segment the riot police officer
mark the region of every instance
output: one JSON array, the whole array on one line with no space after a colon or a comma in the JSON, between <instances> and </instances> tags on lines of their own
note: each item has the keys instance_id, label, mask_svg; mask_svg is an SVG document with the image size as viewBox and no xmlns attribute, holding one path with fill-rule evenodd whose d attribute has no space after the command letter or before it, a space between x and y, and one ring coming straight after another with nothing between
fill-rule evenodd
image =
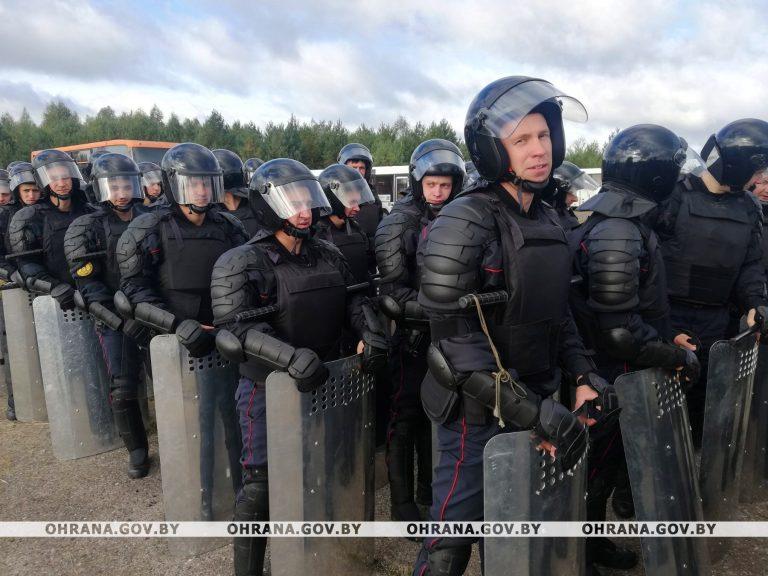
<instances>
[{"instance_id":1,"label":"riot police officer","mask_svg":"<svg viewBox=\"0 0 768 576\"><path fill-rule=\"evenodd\" d=\"M91 184L97 206L96 211L77 218L69 225L64 238L64 251L74 280L82 299L81 305L96 319L95 327L110 378L110 403L118 432L129 453L128 475L133 478L145 477L149 471L148 443L138 399L139 374L142 360L137 342L147 345L147 330L132 320L122 320L114 311L113 297L120 287L120 276L115 254L118 240L133 219L147 210L141 205L144 197L140 183L140 170L132 159L122 154L106 153L95 159L91 168Z\"/></svg>"},{"instance_id":2,"label":"riot police officer","mask_svg":"<svg viewBox=\"0 0 768 576\"><path fill-rule=\"evenodd\" d=\"M563 161L562 165L554 171L553 185L545 193L543 198L554 208L558 215L560 223L564 230L568 232L579 225L579 221L571 207L578 199L578 191L591 195L597 192L599 186L592 178L576 165L568 161Z\"/></svg>"},{"instance_id":3,"label":"riot police officer","mask_svg":"<svg viewBox=\"0 0 768 576\"><path fill-rule=\"evenodd\" d=\"M333 164L325 169L318 177L321 186L331 207L331 213L318 219L314 226L317 237L335 245L344 256L357 283L370 282L372 272L375 272L375 257L367 236L355 219L361 209L375 201L367 181L356 169L340 164Z\"/></svg>"},{"instance_id":4,"label":"riot police officer","mask_svg":"<svg viewBox=\"0 0 768 576\"><path fill-rule=\"evenodd\" d=\"M9 225L9 256L15 256L20 279L28 289L51 294L64 310L74 308L74 284L63 250L63 238L68 227L75 218L93 211L87 202L85 194L85 183L76 164L67 153L55 149L41 151L32 161L36 182L44 198L36 204L22 208L12 218Z\"/></svg>"},{"instance_id":5,"label":"riot police officer","mask_svg":"<svg viewBox=\"0 0 768 576\"><path fill-rule=\"evenodd\" d=\"M141 174L141 183L144 195L144 204L147 206L152 206L159 202L162 203L163 198L162 181L162 172L160 166L152 162L142 162L138 164Z\"/></svg>"},{"instance_id":6,"label":"riot police officer","mask_svg":"<svg viewBox=\"0 0 768 576\"><path fill-rule=\"evenodd\" d=\"M686 158L685 145L679 137L664 127L653 125L637 125L622 131L613 138L605 151L602 166L603 184L599 192L579 208L593 212L582 226L572 231L570 243L576 254L574 262L575 273L583 279L572 291L571 307L587 344L596 352L595 360L603 376L611 382L621 373L647 367L684 368L686 377L695 380L699 367L695 354L673 344L663 262L653 228L659 204L670 195ZM617 422L596 425L593 430L589 460L587 512L589 521L604 521L606 503L618 481L626 477L623 448ZM594 538L587 541L587 561L615 568L629 569L637 563L635 552L618 547L606 538Z\"/></svg>"},{"instance_id":7,"label":"riot police officer","mask_svg":"<svg viewBox=\"0 0 768 576\"><path fill-rule=\"evenodd\" d=\"M381 274L380 293L382 297L381 309L397 323L397 329L392 336L390 352L391 395L387 437L387 458L393 519L401 521L420 520L417 504L427 506L431 505L431 426L421 405L420 388L427 370L425 355L429 342L428 327L424 326L423 314L417 301L420 276L418 251L427 236L428 227L442 209L461 189L465 177L464 162L459 149L451 142L439 138L422 142L412 153L409 165L410 191L380 223L375 237L377 263ZM417 458L416 494L414 499L414 452ZM408 324L415 321L420 325Z\"/></svg>"},{"instance_id":8,"label":"riot police officer","mask_svg":"<svg viewBox=\"0 0 768 576\"><path fill-rule=\"evenodd\" d=\"M765 271L761 259L761 211L745 189L749 180L768 163L768 123L762 120L742 119L729 124L710 137L702 152L703 163L688 173L662 207L656 227L665 263L672 323L677 333L684 332L692 336L691 348L695 345L702 367L702 377L687 394L694 445L700 445L703 423L709 350L714 342L728 337L731 307L753 318L756 309L766 306ZM705 178L711 174L709 187Z\"/></svg>"},{"instance_id":9,"label":"riot police officer","mask_svg":"<svg viewBox=\"0 0 768 576\"><path fill-rule=\"evenodd\" d=\"M245 228L251 238L260 228L259 222L248 204L248 186L245 176L244 164L238 155L226 149L217 149L212 151L216 157L223 172L224 190L225 194L223 202L224 206L230 213L238 218Z\"/></svg>"},{"instance_id":10,"label":"riot police officer","mask_svg":"<svg viewBox=\"0 0 768 576\"><path fill-rule=\"evenodd\" d=\"M364 342L364 368L373 368L386 352L383 334L373 334L362 310L366 299L361 295L347 295L346 287L356 282L339 248L312 236L311 227L315 214L330 213L331 208L317 180L308 168L294 159L274 159L260 166L250 180L250 207L256 212L263 227L247 245L229 251L219 258L213 272L211 287L216 324L227 329L217 337L218 348L225 357L240 362L241 379L237 391L237 402L244 447L242 456L243 488L236 498L235 521L266 521L269 514L265 379L275 369L286 370L296 381L300 391L310 392L325 382L327 371L323 362L337 358L345 320ZM237 538L234 543L235 573L239 575L262 575L266 541L262 538L247 539ZM235 315L272 304L280 305L275 315L249 321L237 321Z\"/></svg>"},{"instance_id":11,"label":"riot police officer","mask_svg":"<svg viewBox=\"0 0 768 576\"><path fill-rule=\"evenodd\" d=\"M760 203L764 222L768 220L768 167L766 169L755 173L751 180L747 184L747 188ZM768 234L763 233L761 246L762 248L762 260L764 269L768 270Z\"/></svg>"},{"instance_id":12,"label":"riot police officer","mask_svg":"<svg viewBox=\"0 0 768 576\"><path fill-rule=\"evenodd\" d=\"M611 388L594 373L568 309L571 258L564 233L553 210L542 202L539 193L549 184L553 169L561 164L566 151L561 106L568 105L585 119L585 108L544 80L518 76L502 78L485 87L470 104L465 123L465 137L471 157L482 178L478 187L467 191L442 209L432 225L426 242L418 301L430 319L432 345L426 354L430 372L422 385L422 402L427 413L437 425L439 459L433 475L431 519L443 521L483 519L483 450L487 441L501 431L500 421L517 429L534 429L546 450L555 445L566 470L582 456L587 442L586 428L567 408L550 398L560 385L561 365L580 384L575 393L580 402L598 397L587 382L603 390ZM413 574L462 575L471 555L471 538L425 539ZM482 316L478 310L462 311L457 301L468 294L501 289L507 290L508 301Z\"/></svg>"},{"instance_id":13,"label":"riot police officer","mask_svg":"<svg viewBox=\"0 0 768 576\"><path fill-rule=\"evenodd\" d=\"M0 207L6 206L11 203L12 199L10 184L9 175L8 171L4 170L0 170Z\"/></svg>"},{"instance_id":14,"label":"riot police officer","mask_svg":"<svg viewBox=\"0 0 768 576\"><path fill-rule=\"evenodd\" d=\"M217 258L226 251L247 241L247 234L238 220L226 211L213 208L223 200L224 195L221 168L212 152L199 144L184 143L167 150L161 162L164 194L168 204L135 218L120 238L116 252L121 277L120 286L136 319L156 331L175 334L193 357L201 357L211 352L215 346L212 331L213 317L210 290L210 276ZM200 407L201 427L201 505L203 520L212 518L213 448L214 410L217 404L224 424L225 438L231 470L236 470L238 457L241 447L234 406L234 382L222 382L214 389L201 389ZM233 489L239 489L239 478L233 475ZM139 304L144 304L140 313Z\"/></svg>"},{"instance_id":15,"label":"riot police officer","mask_svg":"<svg viewBox=\"0 0 768 576\"><path fill-rule=\"evenodd\" d=\"M362 207L356 218L361 227L372 242L377 227L383 216L383 208L373 180L373 159L370 150L364 145L357 143L351 143L342 147L337 157L337 162L351 167L359 171L369 184L374 197L374 203L366 206Z\"/></svg>"},{"instance_id":16,"label":"riot police officer","mask_svg":"<svg viewBox=\"0 0 768 576\"><path fill-rule=\"evenodd\" d=\"M245 176L246 188L249 182L255 171L264 161L259 158L254 157L246 160L243 164Z\"/></svg>"}]
</instances>

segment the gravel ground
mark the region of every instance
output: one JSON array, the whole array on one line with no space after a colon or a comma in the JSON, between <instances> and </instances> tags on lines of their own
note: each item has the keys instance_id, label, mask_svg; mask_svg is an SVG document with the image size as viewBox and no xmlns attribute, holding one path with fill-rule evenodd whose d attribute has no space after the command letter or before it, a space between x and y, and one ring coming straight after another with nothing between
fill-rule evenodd
<instances>
[{"instance_id":1,"label":"gravel ground","mask_svg":"<svg viewBox=\"0 0 768 576\"><path fill-rule=\"evenodd\" d=\"M0 519L8 521L41 520L164 520L160 472L156 457L148 477L140 481L131 481L125 473L126 454L120 450L76 461L58 462L52 454L47 424L9 422L2 418L0 424ZM0 576L52 574L94 576L147 575L168 576L193 574L201 576L232 574L231 547L227 545L191 559L180 559L170 554L164 540L148 539L0 539ZM715 567L713 574L760 575L768 573L768 551L763 540L745 539L732 542L732 548L722 563ZM418 551L418 545L403 539L378 539L376 543L376 574L391 576L407 576ZM739 520L768 520L768 503L739 507ZM376 490L376 519L389 520L389 496L387 486ZM467 576L480 576L479 558L476 545ZM601 573L610 576L644 574L641 567L629 572L617 572L601 569ZM623 543L639 551L639 539L624 539ZM150 438L152 455L157 455L156 436ZM0 406L5 406L5 396L0 396Z\"/></svg>"}]
</instances>

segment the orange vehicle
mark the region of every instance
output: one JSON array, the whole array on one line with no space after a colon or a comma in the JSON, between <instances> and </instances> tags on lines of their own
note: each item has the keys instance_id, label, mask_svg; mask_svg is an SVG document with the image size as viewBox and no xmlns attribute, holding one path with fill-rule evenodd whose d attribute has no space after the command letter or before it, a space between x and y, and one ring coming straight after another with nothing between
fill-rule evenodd
<instances>
[{"instance_id":1,"label":"orange vehicle","mask_svg":"<svg viewBox=\"0 0 768 576\"><path fill-rule=\"evenodd\" d=\"M170 148L177 144L173 142L119 139L56 147L56 149L67 152L80 166L88 163L93 152L102 151L120 153L133 158L136 163L143 162L153 162L159 165L164 153ZM31 155L33 159L41 150L36 150Z\"/></svg>"}]
</instances>

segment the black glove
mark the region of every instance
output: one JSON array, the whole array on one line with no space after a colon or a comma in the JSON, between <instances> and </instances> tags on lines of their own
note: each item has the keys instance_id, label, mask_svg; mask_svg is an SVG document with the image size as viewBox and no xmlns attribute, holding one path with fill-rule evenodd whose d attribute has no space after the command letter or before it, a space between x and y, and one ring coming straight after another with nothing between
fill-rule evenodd
<instances>
[{"instance_id":1,"label":"black glove","mask_svg":"<svg viewBox=\"0 0 768 576\"><path fill-rule=\"evenodd\" d=\"M684 350L685 354L685 360L683 364L683 368L680 374L681 382L686 389L689 389L699 379L701 368L698 358L694 352L690 350Z\"/></svg>"},{"instance_id":2,"label":"black glove","mask_svg":"<svg viewBox=\"0 0 768 576\"><path fill-rule=\"evenodd\" d=\"M545 398L541 403L539 411L539 421L534 430L539 437L554 444L557 449L556 455L561 459L563 469L568 470L575 465L584 453L588 442L588 436L586 428L566 407L550 398Z\"/></svg>"},{"instance_id":3,"label":"black glove","mask_svg":"<svg viewBox=\"0 0 768 576\"><path fill-rule=\"evenodd\" d=\"M386 364L388 355L388 345L386 337L382 334L374 333L366 330L363 335L364 348L363 352L362 367L363 371L371 373L381 368Z\"/></svg>"},{"instance_id":4,"label":"black glove","mask_svg":"<svg viewBox=\"0 0 768 576\"><path fill-rule=\"evenodd\" d=\"M327 368L314 351L307 348L299 348L294 351L287 369L288 374L296 381L297 388L301 393L311 392L321 386L327 380L329 373Z\"/></svg>"},{"instance_id":5,"label":"black glove","mask_svg":"<svg viewBox=\"0 0 768 576\"><path fill-rule=\"evenodd\" d=\"M186 319L179 324L175 332L180 342L189 352L190 356L197 358L203 357L211 353L215 347L215 335L211 332L204 330L202 326L197 320L191 319Z\"/></svg>"},{"instance_id":6,"label":"black glove","mask_svg":"<svg viewBox=\"0 0 768 576\"><path fill-rule=\"evenodd\" d=\"M51 290L50 294L59 304L59 305L63 311L70 310L75 308L75 299L74 301L75 291L73 287L66 283L60 283Z\"/></svg>"},{"instance_id":7,"label":"black glove","mask_svg":"<svg viewBox=\"0 0 768 576\"><path fill-rule=\"evenodd\" d=\"M134 340L137 345L142 347L146 347L151 339L151 331L143 325L132 319L126 319L123 324L123 331L126 336Z\"/></svg>"},{"instance_id":8,"label":"black glove","mask_svg":"<svg viewBox=\"0 0 768 576\"><path fill-rule=\"evenodd\" d=\"M584 403L580 409L580 412L586 412L587 417L595 419L602 422L609 418L615 418L618 414L620 409L618 398L614 386L610 384L595 372L589 372L582 375L582 378L577 380L577 385L589 385L599 396L595 399ZM601 410L597 410L598 406Z\"/></svg>"}]
</instances>

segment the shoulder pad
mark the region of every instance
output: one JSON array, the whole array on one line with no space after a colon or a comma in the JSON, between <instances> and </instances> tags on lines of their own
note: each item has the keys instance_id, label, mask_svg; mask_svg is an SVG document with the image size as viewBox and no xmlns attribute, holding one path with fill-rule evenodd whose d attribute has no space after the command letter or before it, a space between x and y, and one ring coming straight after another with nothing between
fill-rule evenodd
<instances>
[{"instance_id":1,"label":"shoulder pad","mask_svg":"<svg viewBox=\"0 0 768 576\"><path fill-rule=\"evenodd\" d=\"M643 240L641 232L638 226L630 220L622 218L607 218L597 223L589 232L587 237L591 240L622 240L641 241Z\"/></svg>"},{"instance_id":2,"label":"shoulder pad","mask_svg":"<svg viewBox=\"0 0 768 576\"><path fill-rule=\"evenodd\" d=\"M494 208L490 200L476 193L474 194L468 194L454 200L442 209L435 220L435 224L442 219L454 219L461 220L484 229L489 230L493 229L495 225L494 214Z\"/></svg>"},{"instance_id":3,"label":"shoulder pad","mask_svg":"<svg viewBox=\"0 0 768 576\"><path fill-rule=\"evenodd\" d=\"M159 224L161 220L167 219L170 214L169 212L165 212L161 210L157 210L144 213L138 216L132 220L128 227L129 229L140 230L147 230L155 227Z\"/></svg>"},{"instance_id":4,"label":"shoulder pad","mask_svg":"<svg viewBox=\"0 0 768 576\"><path fill-rule=\"evenodd\" d=\"M578 211L592 211L609 217L624 218L631 218L638 217L656 208L656 203L636 195L621 194L604 187L599 193L593 196L579 206Z\"/></svg>"}]
</instances>

